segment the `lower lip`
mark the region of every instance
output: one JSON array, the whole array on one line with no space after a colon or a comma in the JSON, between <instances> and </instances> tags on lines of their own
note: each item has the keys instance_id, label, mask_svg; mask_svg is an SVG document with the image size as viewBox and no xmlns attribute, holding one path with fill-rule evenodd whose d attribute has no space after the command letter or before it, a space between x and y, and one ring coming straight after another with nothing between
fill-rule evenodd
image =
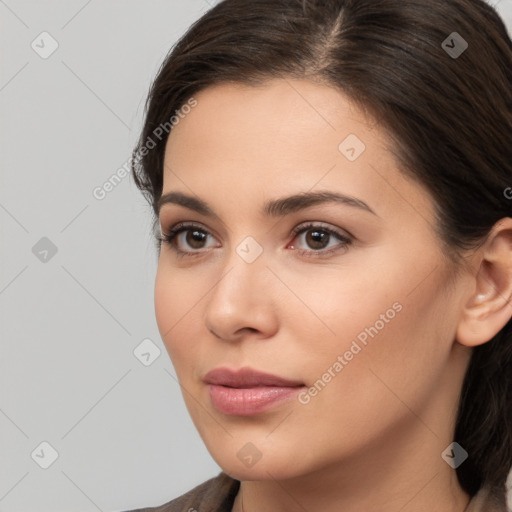
<instances>
[{"instance_id":1,"label":"lower lip","mask_svg":"<svg viewBox=\"0 0 512 512\"><path fill-rule=\"evenodd\" d=\"M210 396L214 406L219 412L230 415L248 416L260 413L269 410L282 402L290 399L297 395L304 386L288 387L271 387L271 386L248 388L233 388L220 385L208 385Z\"/></svg>"}]
</instances>

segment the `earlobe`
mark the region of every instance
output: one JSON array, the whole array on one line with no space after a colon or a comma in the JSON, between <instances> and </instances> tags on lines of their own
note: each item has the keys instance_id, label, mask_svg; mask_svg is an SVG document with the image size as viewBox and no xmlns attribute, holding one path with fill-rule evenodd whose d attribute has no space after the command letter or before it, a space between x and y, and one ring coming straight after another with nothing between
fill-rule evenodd
<instances>
[{"instance_id":1,"label":"earlobe","mask_svg":"<svg viewBox=\"0 0 512 512\"><path fill-rule=\"evenodd\" d=\"M475 259L476 271L473 278L473 291L468 298L461 313L456 335L456 340L463 345L474 347L490 341L507 323L512 317L512 218L503 218L492 229L486 242L478 251Z\"/></svg>"}]
</instances>

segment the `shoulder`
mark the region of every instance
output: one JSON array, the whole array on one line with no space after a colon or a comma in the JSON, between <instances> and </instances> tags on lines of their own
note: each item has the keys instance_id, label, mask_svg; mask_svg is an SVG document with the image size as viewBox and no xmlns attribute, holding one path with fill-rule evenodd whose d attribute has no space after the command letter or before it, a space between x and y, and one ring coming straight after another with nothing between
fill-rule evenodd
<instances>
[{"instance_id":1,"label":"shoulder","mask_svg":"<svg viewBox=\"0 0 512 512\"><path fill-rule=\"evenodd\" d=\"M133 510L125 512L231 512L233 502L240 486L240 482L230 477L222 471L219 475L206 481L177 498L167 503L156 507Z\"/></svg>"}]
</instances>

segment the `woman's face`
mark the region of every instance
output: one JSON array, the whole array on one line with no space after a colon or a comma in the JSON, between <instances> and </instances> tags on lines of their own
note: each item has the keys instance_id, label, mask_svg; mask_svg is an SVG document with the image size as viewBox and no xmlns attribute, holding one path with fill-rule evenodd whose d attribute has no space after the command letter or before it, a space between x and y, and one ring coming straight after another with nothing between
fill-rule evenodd
<instances>
[{"instance_id":1,"label":"woman's face","mask_svg":"<svg viewBox=\"0 0 512 512\"><path fill-rule=\"evenodd\" d=\"M239 479L291 478L344 462L371 455L374 460L393 452L398 461L413 445L437 464L450 439L456 403L467 361L463 347L453 341L462 304L460 286L449 284L450 269L434 230L434 205L425 189L399 172L384 132L335 89L304 80L273 80L260 87L224 84L208 88L196 95L197 104L173 129L166 146L163 194L181 194L161 203L160 222L164 236L179 224L193 224L161 248L155 286L155 310L159 330L175 368L190 415L212 456L225 471ZM286 380L239 373L247 368Z\"/></svg>"}]
</instances>

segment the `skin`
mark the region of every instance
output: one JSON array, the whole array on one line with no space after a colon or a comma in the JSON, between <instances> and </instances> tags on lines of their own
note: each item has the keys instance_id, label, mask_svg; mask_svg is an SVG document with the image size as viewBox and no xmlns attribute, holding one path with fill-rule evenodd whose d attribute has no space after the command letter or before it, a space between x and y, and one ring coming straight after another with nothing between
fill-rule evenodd
<instances>
[{"instance_id":1,"label":"skin","mask_svg":"<svg viewBox=\"0 0 512 512\"><path fill-rule=\"evenodd\" d=\"M470 498L457 483L456 473L440 456L452 441L458 398L473 346L486 342L511 318L512 219L504 219L493 232L487 244L467 255L468 267L455 279L452 266L435 231L433 202L425 188L400 173L385 132L336 89L306 80L278 79L257 87L232 84L212 86L195 95L198 105L173 129L166 146L163 194L176 190L205 200L218 217L210 217L176 204L163 204L159 217L164 234L179 222L194 222L208 235L200 242L183 233L173 242L194 256L177 257L172 244L162 244L155 283L155 310L158 327L176 371L191 418L215 461L231 476L243 481L232 511L246 510L349 512L376 510L380 512L464 511ZM309 388L346 352L359 333L375 324L397 302L403 307L307 405L293 399L255 416L226 416L215 409L202 379L207 372L222 365L234 369L245 366L302 382ZM259 214L265 201L307 191L335 191L363 200L376 214L338 203L324 203L278 218ZM355 161L349 161L337 147L350 134L355 134L367 147ZM264 251L253 263L246 263L235 250L248 235L254 238ZM310 235L324 226L351 236L352 242L344 248L332 234L319 242ZM263 456L249 468L236 455L250 441ZM310 222L318 226L295 237L293 228ZM324 251L338 247L339 251L321 256Z\"/></svg>"}]
</instances>

